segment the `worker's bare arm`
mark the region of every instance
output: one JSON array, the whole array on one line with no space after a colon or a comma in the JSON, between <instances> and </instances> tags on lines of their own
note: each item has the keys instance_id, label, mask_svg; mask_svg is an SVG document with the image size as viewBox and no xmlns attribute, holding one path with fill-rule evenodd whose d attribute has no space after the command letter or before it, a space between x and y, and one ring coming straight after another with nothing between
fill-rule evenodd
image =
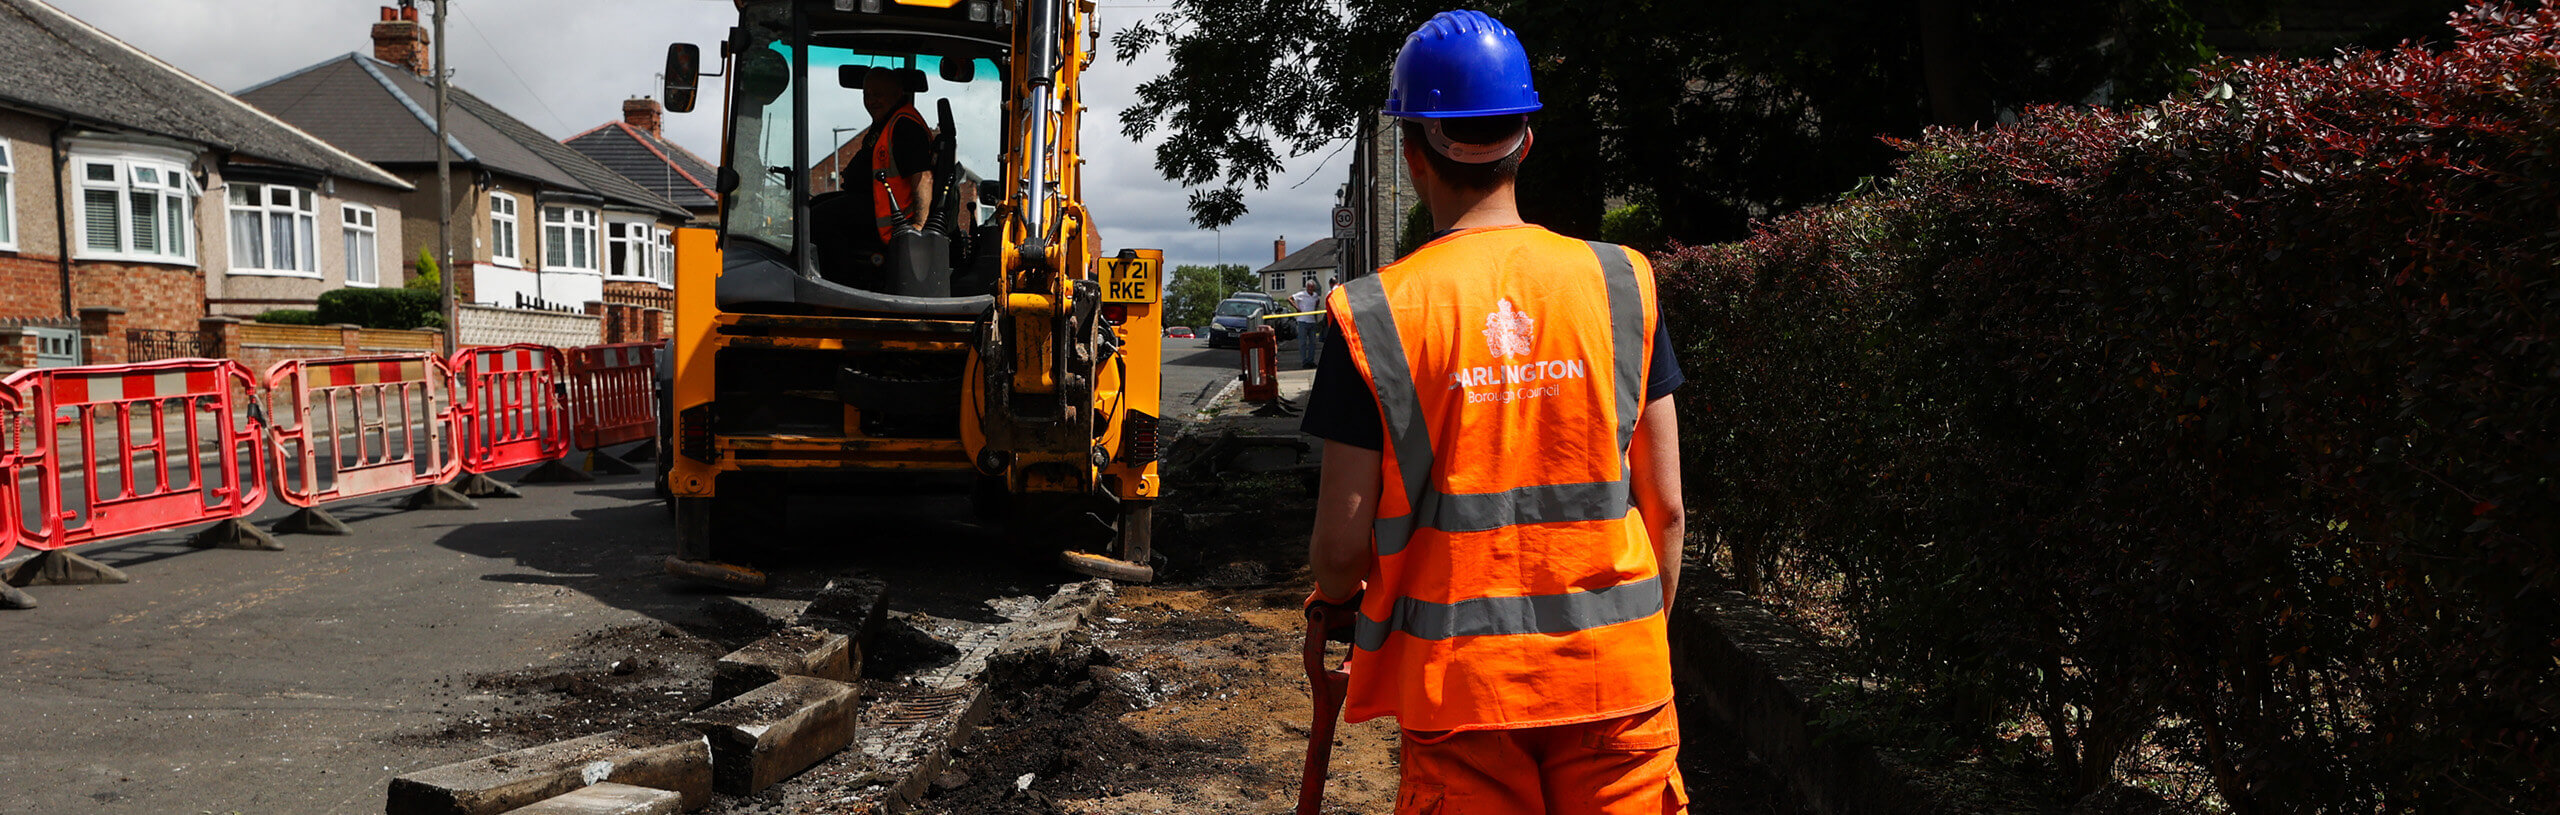
<instances>
[{"instance_id":1,"label":"worker's bare arm","mask_svg":"<svg viewBox=\"0 0 2560 815\"><path fill-rule=\"evenodd\" d=\"M932 210L933 189L934 175L930 170L908 176L907 180L913 193L913 206L908 211L910 223L920 229L926 222Z\"/></svg>"},{"instance_id":2,"label":"worker's bare arm","mask_svg":"<svg viewBox=\"0 0 2560 815\"><path fill-rule=\"evenodd\" d=\"M1667 394L1646 404L1631 443L1632 491L1635 503L1646 523L1661 571L1666 608L1676 595L1685 529L1677 422L1673 396Z\"/></svg>"},{"instance_id":3,"label":"worker's bare arm","mask_svg":"<svg viewBox=\"0 0 2560 815\"><path fill-rule=\"evenodd\" d=\"M1382 487L1381 452L1336 442L1326 442L1322 472L1308 559L1322 595L1345 600L1360 587L1374 559L1372 531Z\"/></svg>"}]
</instances>

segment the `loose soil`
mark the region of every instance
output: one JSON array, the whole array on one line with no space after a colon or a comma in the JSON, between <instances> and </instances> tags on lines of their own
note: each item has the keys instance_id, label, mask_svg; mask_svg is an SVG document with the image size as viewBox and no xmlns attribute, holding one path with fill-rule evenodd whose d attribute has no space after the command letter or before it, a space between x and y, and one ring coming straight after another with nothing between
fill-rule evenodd
<instances>
[{"instance_id":1,"label":"loose soil","mask_svg":"<svg viewBox=\"0 0 2560 815\"><path fill-rule=\"evenodd\" d=\"M1304 627L1301 603L1310 582L1302 563L1309 498L1301 478L1284 476L1236 479L1166 501L1157 539L1167 580L1155 586L1123 586L1093 625L1090 649L1070 649L1035 683L1007 690L916 811L932 815L1130 815L1170 813L1281 813L1293 810L1313 707L1300 657ZM1692 797L1691 813L1794 815L1777 785L1704 715L1685 718L1684 775ZM1384 813L1393 810L1398 738L1392 719L1338 726L1325 799L1327 813Z\"/></svg>"}]
</instances>

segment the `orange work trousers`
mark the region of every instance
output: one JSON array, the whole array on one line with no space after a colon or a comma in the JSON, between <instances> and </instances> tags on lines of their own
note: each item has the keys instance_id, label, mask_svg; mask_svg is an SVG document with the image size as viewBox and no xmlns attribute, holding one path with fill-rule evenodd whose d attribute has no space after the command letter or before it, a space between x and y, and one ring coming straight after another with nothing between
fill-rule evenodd
<instances>
[{"instance_id":1,"label":"orange work trousers","mask_svg":"<svg viewBox=\"0 0 2560 815\"><path fill-rule=\"evenodd\" d=\"M1463 731L1445 734L1403 733L1399 791L1395 812L1404 815L1678 815L1686 812L1687 798L1677 764L1679 728L1672 703L1649 711L1595 722L1523 729Z\"/></svg>"}]
</instances>

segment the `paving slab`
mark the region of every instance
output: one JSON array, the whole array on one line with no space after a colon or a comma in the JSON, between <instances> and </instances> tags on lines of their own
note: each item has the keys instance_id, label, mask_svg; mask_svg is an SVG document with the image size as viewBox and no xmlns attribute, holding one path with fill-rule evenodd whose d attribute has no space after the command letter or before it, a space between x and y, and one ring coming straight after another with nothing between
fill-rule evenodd
<instances>
[{"instance_id":1,"label":"paving slab","mask_svg":"<svg viewBox=\"0 0 2560 815\"><path fill-rule=\"evenodd\" d=\"M713 751L703 735L683 727L650 726L589 736L436 767L395 777L387 787L385 815L497 815L607 781L675 791L694 808L708 804L713 786Z\"/></svg>"},{"instance_id":2,"label":"paving slab","mask_svg":"<svg viewBox=\"0 0 2560 815\"><path fill-rule=\"evenodd\" d=\"M684 811L683 796L673 791L609 782L603 782L511 811L508 815L673 815Z\"/></svg>"}]
</instances>

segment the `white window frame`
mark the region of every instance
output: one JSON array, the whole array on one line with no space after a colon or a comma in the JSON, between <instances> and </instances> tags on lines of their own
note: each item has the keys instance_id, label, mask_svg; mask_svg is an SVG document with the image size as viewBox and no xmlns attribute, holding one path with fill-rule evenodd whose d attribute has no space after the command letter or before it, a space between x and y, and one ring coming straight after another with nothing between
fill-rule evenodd
<instances>
[{"instance_id":1,"label":"white window frame","mask_svg":"<svg viewBox=\"0 0 2560 815\"><path fill-rule=\"evenodd\" d=\"M79 198L68 208L74 217L72 256L78 260L99 260L195 266L198 242L194 233L195 200L201 191L188 168L189 161L138 151L93 150L74 147L70 160L71 182ZM94 192L111 192L117 202L116 249L92 248L89 233L89 196ZM135 230L134 204L137 196L150 196L154 221L153 250L140 250ZM108 178L93 178L94 169L109 169Z\"/></svg>"},{"instance_id":2,"label":"white window frame","mask_svg":"<svg viewBox=\"0 0 2560 815\"><path fill-rule=\"evenodd\" d=\"M380 247L378 239L378 217L374 207L343 202L340 206L342 247L345 255L344 277L346 286L370 288L380 286ZM364 279L359 279L360 269Z\"/></svg>"},{"instance_id":3,"label":"white window frame","mask_svg":"<svg viewBox=\"0 0 2560 815\"><path fill-rule=\"evenodd\" d=\"M653 227L655 238L655 251L658 259L656 284L663 289L672 289L674 285L673 277L675 262L675 256L673 240L673 230L662 227Z\"/></svg>"},{"instance_id":4,"label":"white window frame","mask_svg":"<svg viewBox=\"0 0 2560 815\"><path fill-rule=\"evenodd\" d=\"M596 209L554 204L541 206L542 230L542 272L597 274L601 268L599 260L600 211ZM550 253L555 245L561 249L561 260L555 264ZM556 239L554 229L560 230Z\"/></svg>"},{"instance_id":5,"label":"white window frame","mask_svg":"<svg viewBox=\"0 0 2560 815\"><path fill-rule=\"evenodd\" d=\"M236 275L317 278L324 276L319 263L318 191L284 184L245 183L228 181L224 201L226 209L225 223L230 263L228 272ZM238 219L245 215L255 220L257 228L256 258L243 259L242 253L248 249L239 242ZM294 265L278 266L274 239L280 227L296 242ZM237 200L245 195L251 202Z\"/></svg>"},{"instance_id":6,"label":"white window frame","mask_svg":"<svg viewBox=\"0 0 2560 815\"><path fill-rule=\"evenodd\" d=\"M654 227L654 222L634 220L612 220L605 224L605 250L602 267L606 279L655 282L658 278L657 254L651 234ZM613 270L615 258L624 258L624 271L618 274ZM623 233L621 237L613 236L616 229Z\"/></svg>"},{"instance_id":7,"label":"white window frame","mask_svg":"<svg viewBox=\"0 0 2560 815\"><path fill-rule=\"evenodd\" d=\"M0 137L0 251L15 251L19 248L17 239L18 221L15 211L14 198L14 170L12 141Z\"/></svg>"},{"instance_id":8,"label":"white window frame","mask_svg":"<svg viewBox=\"0 0 2560 815\"><path fill-rule=\"evenodd\" d=\"M494 264L522 269L524 263L521 249L520 200L516 195L493 191L490 195L491 258Z\"/></svg>"}]
</instances>

